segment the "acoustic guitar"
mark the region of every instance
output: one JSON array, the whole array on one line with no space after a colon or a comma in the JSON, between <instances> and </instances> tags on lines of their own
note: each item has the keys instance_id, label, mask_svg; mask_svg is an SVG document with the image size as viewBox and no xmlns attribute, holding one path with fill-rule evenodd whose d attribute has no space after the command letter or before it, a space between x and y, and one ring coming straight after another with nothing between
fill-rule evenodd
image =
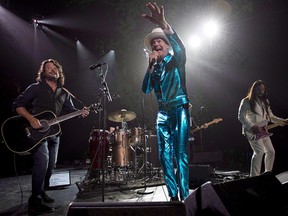
<instances>
[{"instance_id":1,"label":"acoustic guitar","mask_svg":"<svg viewBox=\"0 0 288 216\"><path fill-rule=\"evenodd\" d=\"M37 129L33 129L28 121L23 117L19 115L13 116L4 121L1 127L1 132L4 142L10 151L22 155L30 154L30 151L34 148L45 139L57 135L61 132L60 122L70 119L83 114L84 110L83 109L58 117L51 111L45 111L33 116L35 116L40 122L43 128ZM98 104L93 104L88 107L89 110L95 112L102 110L102 106L99 102Z\"/></svg>"}]
</instances>

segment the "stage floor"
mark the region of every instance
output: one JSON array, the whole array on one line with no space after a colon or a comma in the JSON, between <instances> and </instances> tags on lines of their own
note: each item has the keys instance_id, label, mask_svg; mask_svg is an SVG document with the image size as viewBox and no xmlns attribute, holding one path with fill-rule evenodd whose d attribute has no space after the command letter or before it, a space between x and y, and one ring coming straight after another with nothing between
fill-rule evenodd
<instances>
[{"instance_id":1,"label":"stage floor","mask_svg":"<svg viewBox=\"0 0 288 216\"><path fill-rule=\"evenodd\" d=\"M42 215L63 216L67 214L69 203L88 203L92 202L96 205L108 204L113 202L126 203L130 203L136 207L138 202L140 207L145 202L166 203L170 204L167 190L163 180L163 175L161 169L154 169L148 172L136 173L128 169L114 169L106 170L103 183L103 177L100 172L93 170L89 170L89 167L65 168L56 169L54 173L65 173L64 178L68 170L71 184L66 186L60 185L67 180L53 178L59 185L46 192L55 199L55 203L49 205L55 208L55 212L50 214L44 214ZM0 178L0 216L6 216L20 215L24 216L28 215L28 199L31 193L31 174L14 177ZM228 196L229 187L233 186L237 193L242 196L242 193L246 193L245 187L254 189L258 185L264 185L262 189L270 193L265 187L271 183L265 180L265 176L254 179L249 179L247 175L236 171L214 171L209 181L213 184L221 183L223 191L226 188ZM204 174L198 171L199 166L191 168L197 176ZM197 192L193 193L194 189L189 189L191 199ZM288 174L284 173L282 179L288 179ZM202 170L206 171L207 166L200 166ZM285 212L288 216L288 207L285 207ZM238 201L240 206L243 201ZM235 180L241 179L238 183ZM266 198L273 198L271 193L271 197ZM287 199L286 191L285 195Z\"/></svg>"},{"instance_id":2,"label":"stage floor","mask_svg":"<svg viewBox=\"0 0 288 216\"><path fill-rule=\"evenodd\" d=\"M104 178L105 187L103 189L102 179L102 175L99 179L95 173L91 174L86 167L83 168L57 169L56 172L63 172L70 171L71 182L71 186L60 186L52 188L52 190L47 191L47 194L55 199L55 203L49 205L55 208L55 212L47 215L60 216L67 214L68 206L71 202L164 202L169 201L169 197L159 170L155 170L152 177L146 174L146 182L144 182L144 178L137 178L130 173L126 174L124 170L116 171L116 175L112 175ZM31 187L31 175L20 175L22 176L15 177L1 178L0 181L0 215L20 215L24 216L28 215L28 199L30 195Z\"/></svg>"}]
</instances>

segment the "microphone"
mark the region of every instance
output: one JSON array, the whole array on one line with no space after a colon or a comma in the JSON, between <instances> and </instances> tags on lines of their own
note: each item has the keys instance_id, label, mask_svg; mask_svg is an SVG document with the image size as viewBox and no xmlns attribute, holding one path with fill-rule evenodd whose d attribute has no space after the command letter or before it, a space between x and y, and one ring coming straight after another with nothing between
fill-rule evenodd
<instances>
[{"instance_id":1,"label":"microphone","mask_svg":"<svg viewBox=\"0 0 288 216\"><path fill-rule=\"evenodd\" d=\"M154 64L155 64L156 60L154 57L149 64L149 69L151 69Z\"/></svg>"},{"instance_id":2,"label":"microphone","mask_svg":"<svg viewBox=\"0 0 288 216\"><path fill-rule=\"evenodd\" d=\"M94 69L102 67L104 65L106 65L106 63L101 63L97 64L94 64L89 66L90 70L94 70Z\"/></svg>"}]
</instances>

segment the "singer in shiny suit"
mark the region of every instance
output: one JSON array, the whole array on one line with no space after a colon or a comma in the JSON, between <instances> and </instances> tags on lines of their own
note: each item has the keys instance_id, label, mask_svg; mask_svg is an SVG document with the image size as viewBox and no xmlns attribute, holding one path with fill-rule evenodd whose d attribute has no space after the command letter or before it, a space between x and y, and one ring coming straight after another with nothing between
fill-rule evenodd
<instances>
[{"instance_id":1,"label":"singer in shiny suit","mask_svg":"<svg viewBox=\"0 0 288 216\"><path fill-rule=\"evenodd\" d=\"M189 101L186 88L186 74L185 70L186 56L185 48L181 40L176 33L166 21L164 15L164 6L160 7L155 3L145 4L151 15L145 14L141 16L160 27L154 29L145 37L144 42L146 48L150 51L148 67L142 83L142 91L147 94L154 90L158 103L159 110L157 115L157 119L158 155L163 170L165 181L171 201L179 201L179 196L182 201L189 195L189 164L187 151L187 147L189 131L189 121L190 117L189 110ZM174 163L176 164L177 174L174 171Z\"/></svg>"}]
</instances>

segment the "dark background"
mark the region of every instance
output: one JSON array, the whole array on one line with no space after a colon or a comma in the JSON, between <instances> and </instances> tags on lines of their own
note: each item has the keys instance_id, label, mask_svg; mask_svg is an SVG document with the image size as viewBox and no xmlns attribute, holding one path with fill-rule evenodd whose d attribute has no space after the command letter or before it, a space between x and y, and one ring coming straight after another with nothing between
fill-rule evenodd
<instances>
[{"instance_id":1,"label":"dark background","mask_svg":"<svg viewBox=\"0 0 288 216\"><path fill-rule=\"evenodd\" d=\"M31 83L35 80L40 64L44 59L55 58L62 64L66 78L66 87L83 103L87 105L98 102L104 103L100 88L102 87L98 71L89 71L89 65L102 62L108 63L107 82L111 92L119 94L120 98L105 103L105 112L91 114L85 119L77 118L61 123L63 132L61 146L59 152L58 164L73 165L83 162L88 157L90 133L96 128L103 128L105 123L107 129L111 126L122 126L118 123L109 121L103 116L122 109L135 112L138 117L128 123L129 128L138 127L154 129L157 107L154 94L142 95L141 86L147 63L143 42L144 37L155 27L140 16L147 11L145 7L146 1L121 0L75 1L65 1L0 0L0 84L1 110L0 119L1 123L12 115L11 106L13 99ZM212 158L207 158L200 163L211 164L215 169L248 171L251 152L248 142L241 134L241 125L237 118L238 107L242 98L246 95L248 89L255 80L261 79L267 82L270 101L274 114L284 118L288 117L287 82L287 35L288 14L286 1L274 0L249 1L235 0L228 1L214 0L189 0L175 1L157 1L164 5L166 18L184 41L187 51L187 85L189 97L193 106L193 116L198 124L211 121L215 118L222 118L222 121L195 135L195 141L190 143L193 153L221 152L221 163L215 163ZM212 15L216 15L222 24L222 31L219 37L212 41L205 41L200 50L194 50L189 45L189 36L200 27L202 21ZM274 172L279 173L288 170L288 140L286 127L274 129L272 139L276 152ZM0 176L13 175L14 156L2 142L0 146ZM18 171L25 173L31 169L31 157L15 155ZM46 23L35 29L31 21L34 17ZM75 100L75 105L80 109L82 104ZM81 43L82 49L75 43L78 39Z\"/></svg>"}]
</instances>

